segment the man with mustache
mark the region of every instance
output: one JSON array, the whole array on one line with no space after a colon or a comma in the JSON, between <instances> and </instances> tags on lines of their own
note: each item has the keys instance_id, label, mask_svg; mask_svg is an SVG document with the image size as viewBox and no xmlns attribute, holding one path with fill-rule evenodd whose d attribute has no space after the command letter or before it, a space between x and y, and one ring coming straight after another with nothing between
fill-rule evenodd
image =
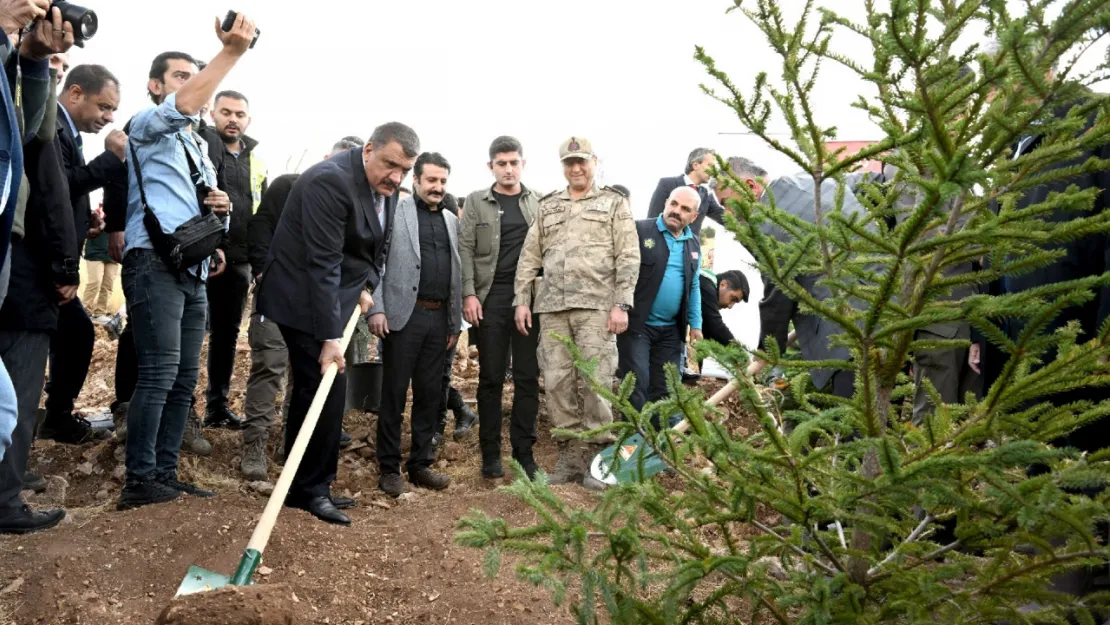
<instances>
[{"instance_id":1,"label":"man with mustache","mask_svg":"<svg viewBox=\"0 0 1110 625\"><path fill-rule=\"evenodd\" d=\"M596 359L595 378L603 384L611 382L616 366L616 336L626 331L641 259L636 229L627 197L609 187L597 187L594 178L597 159L589 140L573 136L560 146L560 157L569 187L546 195L540 200L538 218L531 224L520 254L515 280L515 324L521 335L539 331L532 323L532 311L542 314L543 332L540 337L548 409L553 428L583 433L612 423L611 407L597 394L586 388L584 412L578 412L576 371L570 351L552 333L572 338L585 359ZM549 482L556 484L584 480L589 459L614 438L606 432L587 442L570 438L559 441L559 456ZM533 282L542 269L542 279L533 303Z\"/></svg>"},{"instance_id":2,"label":"man with mustache","mask_svg":"<svg viewBox=\"0 0 1110 625\"><path fill-rule=\"evenodd\" d=\"M698 269L700 262L700 243L690 226L698 217L701 200L697 191L687 186L680 186L671 191L665 203L664 212L656 218L636 221L640 247L640 268L627 332L617 337L621 372L635 374L636 382L630 401L637 410L641 410L647 401L655 401L668 396L664 365L668 363L681 367L683 346L688 326L693 340L702 340L702 305Z\"/></svg>"},{"instance_id":3,"label":"man with mustache","mask_svg":"<svg viewBox=\"0 0 1110 625\"><path fill-rule=\"evenodd\" d=\"M224 90L215 96L211 113L215 125L203 128L200 132L207 142L209 155L217 171L218 188L228 194L232 203L228 233L229 243L225 251L227 270L210 280L208 286L209 324L210 335L207 366L208 377L205 426L240 429L244 422L242 417L231 412L227 404L234 363L235 349L252 278L248 252L248 225L257 209L268 184L266 164L256 155L257 141L245 134L251 121L248 97L236 91Z\"/></svg>"},{"instance_id":4,"label":"man with mustache","mask_svg":"<svg viewBox=\"0 0 1110 625\"><path fill-rule=\"evenodd\" d=\"M434 459L433 436L436 430L439 405L443 395L442 376L444 362L459 336L462 316L461 265L458 247L458 219L443 206L450 165L439 153L424 153L414 162L414 196L399 202L382 282L374 293L374 306L369 322L370 332L384 339L382 401L377 427L377 456L380 467L379 489L396 498L407 490L400 471L403 410L411 380L413 395L411 418L412 445L406 468L411 484L436 491L447 488L451 479L430 469Z\"/></svg>"},{"instance_id":5,"label":"man with mustache","mask_svg":"<svg viewBox=\"0 0 1110 625\"><path fill-rule=\"evenodd\" d=\"M82 133L96 134L113 121L120 102L120 90L117 78L103 66L86 64L75 67L69 72L58 100L58 108L55 126L57 145L67 177L78 255L82 251L87 237L96 237L103 228L102 218L91 209L88 193L127 177L125 158L127 135L119 130L112 130L106 135L104 152L87 164L84 159ZM51 339L49 381L46 386L46 416L40 430L40 437L70 444L78 444L109 435L106 430L93 430L88 421L74 414L74 403L85 382L92 356L95 336L92 322L81 300L75 297L59 307L57 329Z\"/></svg>"},{"instance_id":6,"label":"man with mustache","mask_svg":"<svg viewBox=\"0 0 1110 625\"><path fill-rule=\"evenodd\" d=\"M307 510L325 522L349 525L351 520L338 509L330 497L330 485L336 477L346 385L344 356L340 344L344 329L357 304L365 315L374 304L371 294L380 283L399 185L412 168L419 152L419 139L412 129L396 121L377 127L363 148L353 148L309 168L294 184L269 248L257 294L257 311L277 323L288 351L293 377L293 392L286 423L285 453L290 452L327 367L334 362L340 370L324 404L320 419L307 447L305 461L296 473L286 504ZM434 370L436 390L439 386L441 367ZM438 402L438 389L429 394L431 401Z\"/></svg>"}]
</instances>

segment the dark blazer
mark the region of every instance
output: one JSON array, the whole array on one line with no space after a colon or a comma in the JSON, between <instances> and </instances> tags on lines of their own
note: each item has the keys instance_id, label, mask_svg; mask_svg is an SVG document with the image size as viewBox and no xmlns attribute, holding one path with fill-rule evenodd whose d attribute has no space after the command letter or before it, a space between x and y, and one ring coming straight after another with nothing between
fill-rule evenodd
<instances>
[{"instance_id":1,"label":"dark blazer","mask_svg":"<svg viewBox=\"0 0 1110 625\"><path fill-rule=\"evenodd\" d=\"M247 231L248 241L248 256L254 276L262 273L271 243L292 188L300 174L287 174L276 177L264 193L260 202L258 210L249 222Z\"/></svg>"},{"instance_id":2,"label":"dark blazer","mask_svg":"<svg viewBox=\"0 0 1110 625\"><path fill-rule=\"evenodd\" d=\"M735 337L724 322L720 311L718 282L711 279L705 275L700 275L700 281L703 334L706 339L725 345L735 342Z\"/></svg>"},{"instance_id":3,"label":"dark blazer","mask_svg":"<svg viewBox=\"0 0 1110 625\"><path fill-rule=\"evenodd\" d=\"M312 335L319 341L340 338L363 290L377 288L385 258L397 195L385 200L386 227L384 233L379 223L371 191L364 170L360 148L352 148L347 154L335 156L309 168L293 186L269 249L257 298L258 312L281 324Z\"/></svg>"},{"instance_id":4,"label":"dark blazer","mask_svg":"<svg viewBox=\"0 0 1110 625\"><path fill-rule=\"evenodd\" d=\"M29 186L28 204L24 222L24 237L20 240L13 240L11 246L11 270L8 295L0 309L0 329L11 331L25 330L50 331L57 329L58 299L55 284L73 285L79 282L77 248L70 197L57 141L43 142L36 137L31 139L24 148L26 182Z\"/></svg>"},{"instance_id":5,"label":"dark blazer","mask_svg":"<svg viewBox=\"0 0 1110 625\"><path fill-rule=\"evenodd\" d=\"M74 214L74 228L77 238L77 249L79 255L85 243L90 208L89 193L106 186L114 180L127 180L127 164L111 152L106 150L87 165L65 112L58 110L56 125L57 132L56 140L62 159L69 187L70 198ZM63 104L56 105L61 109Z\"/></svg>"},{"instance_id":6,"label":"dark blazer","mask_svg":"<svg viewBox=\"0 0 1110 625\"><path fill-rule=\"evenodd\" d=\"M659 229L656 219L637 220L636 225L640 246L640 270L635 290L633 307L629 314L629 331L639 332L644 329L663 279L670 253L663 234ZM686 240L683 254L684 266L684 287L682 293L682 301L676 322L681 336L685 337L688 323L688 300L691 287L699 272L700 256L700 243L696 236Z\"/></svg>"},{"instance_id":7,"label":"dark blazer","mask_svg":"<svg viewBox=\"0 0 1110 625\"><path fill-rule=\"evenodd\" d=\"M697 192L701 200L699 207L699 215L690 227L695 236L700 238L700 229L706 216L722 224L724 223L724 209L717 201L715 195L704 186L698 185ZM649 205L648 218L655 219L664 212L666 200L674 189L686 185L683 175L675 177L667 177L660 179L656 189L651 198Z\"/></svg>"}]
</instances>

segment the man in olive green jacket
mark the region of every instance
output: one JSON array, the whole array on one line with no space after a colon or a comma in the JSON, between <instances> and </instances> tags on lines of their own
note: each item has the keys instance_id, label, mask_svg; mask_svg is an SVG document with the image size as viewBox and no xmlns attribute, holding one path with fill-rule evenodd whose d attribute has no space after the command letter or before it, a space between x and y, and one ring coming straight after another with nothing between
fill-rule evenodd
<instances>
[{"instance_id":1,"label":"man in olive green jacket","mask_svg":"<svg viewBox=\"0 0 1110 625\"><path fill-rule=\"evenodd\" d=\"M514 398L510 424L512 455L531 477L538 468L533 458L532 448L536 438L536 418L538 410L538 329L525 336L515 328L513 303L516 266L527 233L537 214L539 195L525 187L520 181L525 162L521 145L515 138L504 136L494 140L489 149L489 167L496 181L491 187L472 192L465 201L461 217L459 243L462 271L463 314L468 323L478 328L479 382L477 394L483 478L492 479L504 476L500 455L502 422L502 392L508 359L511 353L514 388Z\"/></svg>"}]
</instances>

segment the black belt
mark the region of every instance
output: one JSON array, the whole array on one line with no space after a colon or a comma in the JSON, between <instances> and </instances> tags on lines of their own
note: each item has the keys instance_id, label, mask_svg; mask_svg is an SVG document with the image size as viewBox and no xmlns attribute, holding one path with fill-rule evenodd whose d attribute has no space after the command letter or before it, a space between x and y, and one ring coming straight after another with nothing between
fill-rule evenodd
<instances>
[{"instance_id":1,"label":"black belt","mask_svg":"<svg viewBox=\"0 0 1110 625\"><path fill-rule=\"evenodd\" d=\"M416 299L416 305L421 307L427 310L438 310L445 305L445 301L441 300L438 301L434 300Z\"/></svg>"}]
</instances>

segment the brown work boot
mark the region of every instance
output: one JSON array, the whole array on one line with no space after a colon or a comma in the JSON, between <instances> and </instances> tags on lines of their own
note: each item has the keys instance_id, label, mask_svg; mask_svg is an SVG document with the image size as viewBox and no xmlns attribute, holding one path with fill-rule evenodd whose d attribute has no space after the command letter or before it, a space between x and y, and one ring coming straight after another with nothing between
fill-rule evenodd
<instances>
[{"instance_id":1,"label":"brown work boot","mask_svg":"<svg viewBox=\"0 0 1110 625\"><path fill-rule=\"evenodd\" d=\"M266 455L266 438L261 438L244 444L243 453L240 469L244 478L250 481L266 481L268 478L268 463Z\"/></svg>"},{"instance_id":2,"label":"brown work boot","mask_svg":"<svg viewBox=\"0 0 1110 625\"><path fill-rule=\"evenodd\" d=\"M212 454L212 448L211 443L204 438L201 432L201 426L199 416L191 408L184 434L182 444L182 449L195 455L207 457Z\"/></svg>"},{"instance_id":3,"label":"brown work boot","mask_svg":"<svg viewBox=\"0 0 1110 625\"><path fill-rule=\"evenodd\" d=\"M394 498L399 497L408 490L403 479L399 473L388 473L380 476L379 483L379 489Z\"/></svg>"},{"instance_id":4,"label":"brown work boot","mask_svg":"<svg viewBox=\"0 0 1110 625\"><path fill-rule=\"evenodd\" d=\"M433 490L442 490L447 488L450 483L450 477L433 471L429 468L425 468L409 473L409 481L416 486Z\"/></svg>"},{"instance_id":5,"label":"brown work boot","mask_svg":"<svg viewBox=\"0 0 1110 625\"><path fill-rule=\"evenodd\" d=\"M556 465L549 477L549 484L557 484L576 483L583 480L585 473L585 468L583 464L583 443L577 440L558 441L559 452Z\"/></svg>"},{"instance_id":6,"label":"brown work boot","mask_svg":"<svg viewBox=\"0 0 1110 625\"><path fill-rule=\"evenodd\" d=\"M121 444L126 442L127 438L127 417L129 409L129 402L120 402L113 411L114 430L116 439Z\"/></svg>"}]
</instances>

